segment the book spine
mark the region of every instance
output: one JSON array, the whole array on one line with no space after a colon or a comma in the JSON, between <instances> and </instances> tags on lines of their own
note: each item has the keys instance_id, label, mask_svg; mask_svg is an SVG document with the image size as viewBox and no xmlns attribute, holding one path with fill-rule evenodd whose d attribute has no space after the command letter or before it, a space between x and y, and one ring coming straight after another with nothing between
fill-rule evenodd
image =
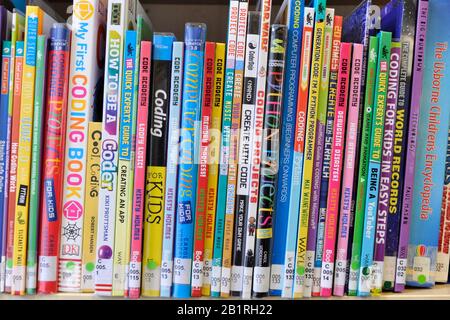
<instances>
[{"instance_id":1,"label":"book spine","mask_svg":"<svg viewBox=\"0 0 450 320\"><path fill-rule=\"evenodd\" d=\"M257 68L256 64L258 57L259 29L260 16L259 12L250 12L249 16L246 49L245 68L243 84L242 119L242 123L240 135L239 148L238 176L236 188L236 199L234 235L233 262L231 273L231 294L234 296L240 296L242 292L243 278L244 241L246 236L246 231L247 220L245 214L248 208L249 195L250 191L250 176L249 176L251 161L251 151L253 140L252 133L255 117L254 110L256 90Z\"/></svg>"},{"instance_id":2,"label":"book spine","mask_svg":"<svg viewBox=\"0 0 450 320\"><path fill-rule=\"evenodd\" d=\"M196 205L196 193L198 166L197 160L200 143L201 100L204 57L204 51L206 32L206 25L187 23L185 30L185 59L182 112L180 147L180 160L178 177L179 183L177 197L177 211L174 261L173 296L177 298L189 297L191 293L191 273L193 249L193 240Z\"/></svg>"},{"instance_id":3,"label":"book spine","mask_svg":"<svg viewBox=\"0 0 450 320\"><path fill-rule=\"evenodd\" d=\"M418 51L415 77L423 78L422 96L418 105L415 104L416 100L412 98L410 130L417 130L411 122L415 119L415 107L418 106L418 122L421 130L417 132L415 149L415 161L412 169L407 163L406 172L414 174L410 221L410 234L407 255L407 270L406 285L417 287L431 287L435 285L436 262L439 238L440 211L442 204L442 197L445 167L446 145L448 137L450 92L444 89L448 87L450 82L449 56L450 30L442 28L442 23L447 17L450 7L448 1L437 0L439 1L429 1L428 20L424 60ZM405 184L404 207L408 205L408 190L411 176L406 176ZM413 80L413 94L420 90L421 83L416 85ZM422 64L423 77L419 73L419 64ZM408 147L408 153L413 154L413 150Z\"/></svg>"},{"instance_id":4,"label":"book spine","mask_svg":"<svg viewBox=\"0 0 450 320\"><path fill-rule=\"evenodd\" d=\"M293 165L291 179L291 192L289 204L289 214L286 241L286 249L284 261L282 298L291 298L293 293L295 261L295 257L297 242L297 234L299 217L301 185L302 181L303 159L305 143L305 135L307 106L310 72L311 53L313 38L314 14L314 8L304 7L300 68L300 77L298 87L296 111L296 118L293 157Z\"/></svg>"},{"instance_id":5,"label":"book spine","mask_svg":"<svg viewBox=\"0 0 450 320\"><path fill-rule=\"evenodd\" d=\"M320 281L322 267L323 263L322 259L325 233L325 227L327 211L327 204L330 174L330 169L333 138L333 130L337 89L339 68L340 48L342 33L342 16L334 16L332 48L328 94L327 101L325 132L323 155L323 163L321 173L321 183L319 205L319 209L316 250L314 266L314 278L317 279L317 273L320 280L314 285L312 295L316 296L320 295Z\"/></svg>"},{"instance_id":6,"label":"book spine","mask_svg":"<svg viewBox=\"0 0 450 320\"><path fill-rule=\"evenodd\" d=\"M173 254L174 234L177 194L177 180L179 157L180 118L182 99L183 67L184 68L184 42L174 42L173 45L170 102L169 129L167 153L167 167L166 180L165 199L164 226L162 251L161 274L161 290L160 292L162 297L170 297L172 289L173 267Z\"/></svg>"},{"instance_id":7,"label":"book spine","mask_svg":"<svg viewBox=\"0 0 450 320\"><path fill-rule=\"evenodd\" d=\"M14 76L13 107L13 113L11 127L10 160L9 190L8 209L8 222L6 260L5 283L5 292L11 293L14 243L15 204L16 197L17 183L18 148L19 142L20 114L21 96L22 78L24 47L24 42L19 40L16 44L16 49L14 70L15 74Z\"/></svg>"},{"instance_id":8,"label":"book spine","mask_svg":"<svg viewBox=\"0 0 450 320\"><path fill-rule=\"evenodd\" d=\"M335 114L333 128L333 141L330 166L330 177L327 204L327 210L324 235L324 242L322 262L321 281L320 285L321 289L321 296L330 296L331 294L334 267L335 247L339 206L340 191L342 178L343 162L347 115L349 107L349 89L351 85L350 81L355 79L350 77L352 70L352 44L346 43L341 43L338 79L336 97ZM355 54L355 60L360 58ZM347 130L347 139L349 135Z\"/></svg>"},{"instance_id":9,"label":"book spine","mask_svg":"<svg viewBox=\"0 0 450 320\"><path fill-rule=\"evenodd\" d=\"M325 20L323 51L322 68L320 71L320 78L319 97L317 110L316 131L316 137L314 149L315 154L314 159L312 179L312 189L308 230L307 246L305 266L305 274L304 297L311 297L314 285L316 296L320 290L320 270L314 267L314 263L316 255L316 248L318 232L321 183L321 175L323 167L326 118L327 108L331 58L332 52L332 47L334 19L334 9L326 9Z\"/></svg>"},{"instance_id":10,"label":"book spine","mask_svg":"<svg viewBox=\"0 0 450 320\"><path fill-rule=\"evenodd\" d=\"M251 171L250 193L248 209L246 213L247 221L247 235L245 241L245 247L244 268L242 297L246 299L250 298L252 293L253 277L253 268L255 265L255 249L257 214L258 206L259 186L262 146L263 125L264 121L267 75L266 71L268 64L269 42L272 0L264 0L262 7L260 22L260 37L258 47L259 52L258 57L257 81L256 90L255 117L253 132L253 147L251 151L252 156Z\"/></svg>"},{"instance_id":11,"label":"book spine","mask_svg":"<svg viewBox=\"0 0 450 320\"><path fill-rule=\"evenodd\" d=\"M378 199L380 187L381 163L386 104L387 86L389 71L390 56L392 35L390 32L380 32L378 36L379 40L378 66L377 75L377 82L375 90L375 98L372 122L370 155L368 166L365 209L363 233L361 251L359 279L358 287L357 296L366 296L370 294L370 288L373 264L373 260L375 237L376 220L378 205Z\"/></svg>"},{"instance_id":12,"label":"book spine","mask_svg":"<svg viewBox=\"0 0 450 320\"><path fill-rule=\"evenodd\" d=\"M93 273L95 269L95 250L97 234L98 214L99 176L100 178L100 152L102 128L101 122L90 122L88 125L87 157L86 168L86 193L84 205L86 209L84 218L83 227L84 233L83 233L82 256L82 271L81 269L82 280L81 291L88 293L94 292L94 282Z\"/></svg>"},{"instance_id":13,"label":"book spine","mask_svg":"<svg viewBox=\"0 0 450 320\"><path fill-rule=\"evenodd\" d=\"M214 236L217 200L219 171L221 131L222 117L223 94L225 67L226 44L217 42L216 47L214 85L211 125L210 133L208 179L207 200L205 238L204 257L202 294L205 296L211 296L211 291L212 263L214 244Z\"/></svg>"},{"instance_id":14,"label":"book spine","mask_svg":"<svg viewBox=\"0 0 450 320\"><path fill-rule=\"evenodd\" d=\"M108 4L108 16L107 20L105 66L103 99L104 103L102 129L102 149L99 204L99 213L98 226L96 252L95 294L110 296L112 292L113 274L113 258L115 238L115 225L118 177L119 135L120 124L122 76L124 68L124 56L125 34L128 23L129 8L129 1L111 0Z\"/></svg>"},{"instance_id":15,"label":"book spine","mask_svg":"<svg viewBox=\"0 0 450 320\"><path fill-rule=\"evenodd\" d=\"M449 268L450 254L449 250L450 242L450 211L449 207L450 201L450 129L449 132L449 137L447 143L447 153L445 171L445 175L443 197L443 201L441 209L441 216L439 234L438 250L437 257L435 279L436 282L445 283L448 281Z\"/></svg>"},{"instance_id":16,"label":"book spine","mask_svg":"<svg viewBox=\"0 0 450 320\"><path fill-rule=\"evenodd\" d=\"M63 213L72 214L67 218L65 214L61 215L61 228L59 256L59 263L57 264L57 257L51 261L50 268L59 269L59 276L58 291L67 292L79 291L82 283L81 278L81 271L83 220L85 198L88 124L93 118L94 109L97 105L101 105L101 95L103 88L103 63L105 38L106 0L88 0L87 4L93 9L93 15L84 15L83 6L87 1L81 0L74 0L72 24L73 30L78 30L72 34L71 44L69 85L67 119L65 159L64 165L63 196ZM63 236L64 228L76 228L81 236L68 240Z\"/></svg>"},{"instance_id":17,"label":"book spine","mask_svg":"<svg viewBox=\"0 0 450 320\"><path fill-rule=\"evenodd\" d=\"M309 221L309 214L311 202L313 172L317 122L317 118L319 95L324 47L325 19L325 1L320 0L315 3L315 22L310 81L310 88L308 104L307 123L305 137L305 153L304 157L300 209L300 218L298 230L296 264L295 270L294 297L297 298L303 296L303 291L305 279L306 257Z\"/></svg>"},{"instance_id":18,"label":"book spine","mask_svg":"<svg viewBox=\"0 0 450 320\"><path fill-rule=\"evenodd\" d=\"M270 50L267 75L267 87L265 107L265 115L263 132L261 162L260 185L261 186L258 201L258 207L255 252L259 252L255 257L255 262L253 280L253 295L256 297L263 297L268 296L270 285L270 271L271 253L273 241L273 221L275 217L275 208L276 192L274 192L277 184L280 152L280 137L282 106L282 92L284 80L286 48L287 48L287 27L283 25L272 25L271 30L271 37Z\"/></svg>"},{"instance_id":19,"label":"book spine","mask_svg":"<svg viewBox=\"0 0 450 320\"><path fill-rule=\"evenodd\" d=\"M286 71L283 92L284 96L283 101L283 108L282 121L283 125L281 133L280 158L280 170L277 188L276 207L277 216L274 222L274 238L272 254L270 293L272 295L281 296L283 287L283 274L285 258L287 230L288 229L289 211L293 170L293 163L295 128L296 122L297 100L298 96L297 91L299 82L303 21L304 8L305 4L303 0L290 0L288 6L288 21L287 25L288 31L286 59Z\"/></svg>"},{"instance_id":20,"label":"book spine","mask_svg":"<svg viewBox=\"0 0 450 320\"><path fill-rule=\"evenodd\" d=\"M115 236L113 254L113 265L112 296L124 296L125 292L126 276L126 272L129 262L128 248L130 244L131 233L130 224L132 205L130 195L133 184L134 141L133 136L133 130L135 130L135 122L133 122L133 114L136 107L134 100L135 76L134 74L137 69L136 53L137 47L137 32L133 30L127 30L125 34L124 43L123 62L120 117L119 134L117 185L115 227Z\"/></svg>"},{"instance_id":21,"label":"book spine","mask_svg":"<svg viewBox=\"0 0 450 320\"><path fill-rule=\"evenodd\" d=\"M219 177L217 191L217 205L212 266L211 289L211 296L215 297L219 297L221 292L222 258L223 251L224 231L226 204L228 176L228 162L230 151L230 139L233 99L234 79L236 56L236 50L238 26L239 8L239 0L230 0L229 9L227 44L226 69L225 73L223 103L222 128L222 133L220 151L220 158Z\"/></svg>"},{"instance_id":22,"label":"book spine","mask_svg":"<svg viewBox=\"0 0 450 320\"><path fill-rule=\"evenodd\" d=\"M33 124L30 178L30 195L29 218L28 234L27 255L26 286L27 294L36 294L37 274L38 244L38 224L40 212L41 198L41 171L42 153L41 146L43 142L44 133L42 127L44 120L45 113L44 106L45 100L44 100L46 76L47 44L47 39L44 35L38 37L38 42L36 58L36 74L33 119Z\"/></svg>"},{"instance_id":23,"label":"book spine","mask_svg":"<svg viewBox=\"0 0 450 320\"><path fill-rule=\"evenodd\" d=\"M410 107L407 142L405 167L402 199L400 233L397 253L396 274L394 292L400 292L405 289L407 274L407 267L409 233L411 213L413 200L412 195L414 187L416 151L419 123L420 105L420 101L422 94L422 82L423 78L425 53L427 42L429 14L429 2L420 0L418 4L417 24L414 56L412 89Z\"/></svg>"},{"instance_id":24,"label":"book spine","mask_svg":"<svg viewBox=\"0 0 450 320\"><path fill-rule=\"evenodd\" d=\"M213 42L206 42L205 47L204 73L203 82L203 90L201 120L201 138L199 156L199 162L197 196L194 237L194 248L191 281L191 297L202 297L204 256L205 236L206 213L208 180L209 170L208 166L209 162L208 148L210 139L210 129L211 125L213 89L214 76L215 50L216 44Z\"/></svg>"},{"instance_id":25,"label":"book spine","mask_svg":"<svg viewBox=\"0 0 450 320\"><path fill-rule=\"evenodd\" d=\"M142 41L140 47L139 77L138 92L136 135L136 153L134 171L134 180L132 214L132 232L130 250L130 261L128 277L128 296L132 299L139 298L141 290L141 273L143 229L145 186L146 160L147 137L148 127L149 105L152 43L148 41Z\"/></svg>"},{"instance_id":26,"label":"book spine","mask_svg":"<svg viewBox=\"0 0 450 320\"><path fill-rule=\"evenodd\" d=\"M7 207L5 203L7 200L9 173L9 144L8 137L10 136L11 124L9 116L9 110L8 106L10 97L9 92L11 61L11 41L3 41L2 58L1 80L0 99L0 243L1 249L0 272L0 292L4 292L5 287L6 253L7 214Z\"/></svg>"},{"instance_id":27,"label":"book spine","mask_svg":"<svg viewBox=\"0 0 450 320\"><path fill-rule=\"evenodd\" d=\"M401 60L401 44L398 42L393 42L391 46L391 52L385 116L384 134L382 154L379 199L377 217L373 268L372 271L372 277L371 294L376 295L381 294L383 282L383 276L388 214L389 210L390 194L393 155L394 137L395 125L396 117L399 76L399 71Z\"/></svg>"},{"instance_id":28,"label":"book spine","mask_svg":"<svg viewBox=\"0 0 450 320\"><path fill-rule=\"evenodd\" d=\"M42 31L43 17L43 13L38 7L32 6L27 6L25 35L24 54L25 62L23 70L23 80L21 94L20 123L19 134L19 141L17 176L17 185L15 213L14 234L13 270L12 289L12 295L24 295L26 282L26 246L28 242L28 215L30 195L29 193L30 183L31 156L32 146L32 136L34 97L35 91L36 65L37 40Z\"/></svg>"},{"instance_id":29,"label":"book spine","mask_svg":"<svg viewBox=\"0 0 450 320\"><path fill-rule=\"evenodd\" d=\"M365 93L364 112L362 126L358 176L356 205L355 209L353 233L353 241L351 251L351 259L349 268L348 290L348 294L352 296L356 295L358 285L360 260L361 252L362 232L364 224L364 214L365 210L367 178L369 157L370 145L371 141L370 137L372 125L376 77L378 48L379 42L377 37L370 37ZM336 265L335 283L346 283L347 266L343 265L339 261ZM335 295L343 295L345 287L340 285L334 292Z\"/></svg>"},{"instance_id":30,"label":"book spine","mask_svg":"<svg viewBox=\"0 0 450 320\"><path fill-rule=\"evenodd\" d=\"M236 189L238 174L238 163L239 137L241 126L242 98L243 87L246 44L248 9L248 0L240 0L238 16L238 24L236 44L236 54L232 105L228 166L228 176L226 202L224 229L222 261L221 288L221 297L229 297L231 288L231 274L232 260L234 216L236 196Z\"/></svg>"}]
</instances>

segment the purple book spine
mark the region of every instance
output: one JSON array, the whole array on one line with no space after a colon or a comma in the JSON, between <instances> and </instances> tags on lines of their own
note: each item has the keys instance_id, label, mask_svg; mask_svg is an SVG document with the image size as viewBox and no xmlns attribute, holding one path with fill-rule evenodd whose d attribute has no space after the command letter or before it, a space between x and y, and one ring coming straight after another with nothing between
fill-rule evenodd
<instances>
[{"instance_id":1,"label":"purple book spine","mask_svg":"<svg viewBox=\"0 0 450 320\"><path fill-rule=\"evenodd\" d=\"M385 252L386 237L391 185L391 178L393 155L395 125L396 121L397 101L399 87L401 56L401 44L397 42L392 43L387 98L384 135L382 155L381 172L379 198L377 217L374 257L373 276L373 281L372 292L376 294L381 293L383 278L383 267Z\"/></svg>"},{"instance_id":2,"label":"purple book spine","mask_svg":"<svg viewBox=\"0 0 450 320\"><path fill-rule=\"evenodd\" d=\"M418 132L420 108L420 103L422 92L422 87L424 60L428 19L428 1L424 0L419 0L415 48L411 104L409 123L408 142L406 157L405 175L404 180L404 189L402 205L402 214L396 272L396 278L394 292L400 292L404 290L406 281L407 253L409 238L409 229L414 182L415 168L415 160Z\"/></svg>"}]
</instances>

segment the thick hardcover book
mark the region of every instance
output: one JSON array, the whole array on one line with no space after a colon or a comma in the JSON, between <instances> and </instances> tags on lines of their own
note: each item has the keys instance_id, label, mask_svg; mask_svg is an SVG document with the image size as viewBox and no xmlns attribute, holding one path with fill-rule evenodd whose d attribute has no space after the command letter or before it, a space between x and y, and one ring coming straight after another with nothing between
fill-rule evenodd
<instances>
[{"instance_id":1,"label":"thick hardcover book","mask_svg":"<svg viewBox=\"0 0 450 320\"><path fill-rule=\"evenodd\" d=\"M124 68L124 58L125 34L130 22L135 20L134 3L130 0L110 0L108 4L107 26L103 99L102 134L102 151L99 202L99 217L98 222L95 285L95 293L99 295L111 296L112 292L113 276L113 259L115 236L115 224L117 205L119 142L119 136L122 94L122 76ZM74 200L69 212L76 215L82 215Z\"/></svg>"},{"instance_id":2,"label":"thick hardcover book","mask_svg":"<svg viewBox=\"0 0 450 320\"><path fill-rule=\"evenodd\" d=\"M258 56L259 26L260 18L259 12L250 12L249 16L246 47L245 67L243 83L243 89L242 114L239 147L238 174L238 178L236 186L235 225L234 227L233 262L231 273L231 294L234 296L240 296L242 291L243 277L244 242L246 235L245 227L247 223L246 214L248 206L250 187L250 177L249 173L251 164L252 156L251 152L253 140L252 134L255 118L254 110L256 91L257 68L256 64Z\"/></svg>"},{"instance_id":3,"label":"thick hardcover book","mask_svg":"<svg viewBox=\"0 0 450 320\"><path fill-rule=\"evenodd\" d=\"M314 267L318 232L321 183L321 177L323 166L327 107L328 101L328 96L333 38L334 16L334 9L327 8L325 15L325 23L323 49L322 68L320 71L320 81L318 105L317 109L316 134L314 149L314 159L312 179L312 190L308 228L307 246L305 268L305 280L303 297L311 297L314 286L317 295L320 290L320 270Z\"/></svg>"},{"instance_id":4,"label":"thick hardcover book","mask_svg":"<svg viewBox=\"0 0 450 320\"><path fill-rule=\"evenodd\" d=\"M212 261L213 255L215 230L217 197L218 189L219 167L222 118L223 90L224 85L225 65L226 47L225 43L217 43L216 47L215 64L214 87L210 133L209 154L208 180L205 237L203 279L202 295L211 296Z\"/></svg>"},{"instance_id":5,"label":"thick hardcover book","mask_svg":"<svg viewBox=\"0 0 450 320\"><path fill-rule=\"evenodd\" d=\"M414 188L416 152L416 148L419 131L419 119L422 93L423 77L425 67L424 62L426 58L426 51L428 31L429 11L429 1L425 0L418 1L417 19L416 36L412 77L413 77L410 106L407 142L406 154L402 200L400 232L397 254L396 275L394 291L399 293L405 289L407 274L409 234L410 223L413 201L412 196Z\"/></svg>"},{"instance_id":6,"label":"thick hardcover book","mask_svg":"<svg viewBox=\"0 0 450 320\"><path fill-rule=\"evenodd\" d=\"M294 297L297 298L303 296L303 290L305 279L307 244L311 200L313 187L312 185L317 123L317 116L319 105L320 83L322 78L321 74L324 48L324 41L326 10L326 0L318 0L314 1L315 13L315 21L311 68L310 77L310 87L308 103L307 120L305 139L305 151L303 167L300 206L300 214L298 230L296 264L295 270Z\"/></svg>"},{"instance_id":7,"label":"thick hardcover book","mask_svg":"<svg viewBox=\"0 0 450 320\"><path fill-rule=\"evenodd\" d=\"M379 191L379 199L377 217L374 256L372 275L371 293L374 295L380 294L382 290L383 280L384 261L385 255L387 229L392 171L395 126L396 122L397 100L399 88L399 82L401 58L401 44L398 42L393 42L391 46L391 52L386 105L385 115L384 134L382 153L380 182Z\"/></svg>"},{"instance_id":8,"label":"thick hardcover book","mask_svg":"<svg viewBox=\"0 0 450 320\"><path fill-rule=\"evenodd\" d=\"M185 29L185 61L182 108L181 112L180 155L178 178L178 186L176 206L177 210L176 217L174 262L173 289L173 295L177 298L185 298L191 296L191 272L193 253L193 241L196 206L198 161L198 156L200 144L200 128L204 55L206 28L205 24L187 23Z\"/></svg>"},{"instance_id":9,"label":"thick hardcover book","mask_svg":"<svg viewBox=\"0 0 450 320\"><path fill-rule=\"evenodd\" d=\"M89 122L94 120L94 112L97 107L102 104L104 55L106 12L107 4L105 0L75 0L73 4L72 28L77 31L72 34L71 44L69 85L65 152L63 194L63 209L69 216L61 215L61 226L79 230L80 237L67 239L61 235L61 244L59 253L60 263L54 267L64 273L64 277L59 277L58 291L77 291L81 288L94 288L94 270L81 267L84 205L85 201L87 140ZM92 9L92 14L85 15L84 5ZM81 163L81 168L76 167Z\"/></svg>"},{"instance_id":10,"label":"thick hardcover book","mask_svg":"<svg viewBox=\"0 0 450 320\"><path fill-rule=\"evenodd\" d=\"M252 157L251 168L250 199L248 209L246 215L248 218L247 223L247 235L245 241L245 248L244 269L242 297L247 299L251 298L253 281L253 268L255 264L255 250L257 211L258 209L259 183L261 161L262 141L266 91L269 44L272 0L264 0L262 7L260 22L260 37L258 45L259 55L258 53L256 95L255 112L255 119L253 131L253 147L251 151Z\"/></svg>"},{"instance_id":11,"label":"thick hardcover book","mask_svg":"<svg viewBox=\"0 0 450 320\"><path fill-rule=\"evenodd\" d=\"M146 190L144 216L143 252L142 291L143 296L159 296L160 290L161 271L164 213L168 134L169 108L172 65L172 51L175 38L173 34L165 34L155 33L153 37L152 62L152 82L149 112L147 160L146 183Z\"/></svg>"},{"instance_id":12,"label":"thick hardcover book","mask_svg":"<svg viewBox=\"0 0 450 320\"><path fill-rule=\"evenodd\" d=\"M289 206L289 213L286 240L286 247L284 261L282 297L289 298L293 296L295 261L299 215L301 186L302 182L303 159L305 144L305 139L306 119L308 98L310 73L311 52L313 39L314 17L315 8L304 8L303 23L299 82L297 89L298 91L297 96L295 132L293 151L293 165L291 179L291 190Z\"/></svg>"},{"instance_id":13,"label":"thick hardcover book","mask_svg":"<svg viewBox=\"0 0 450 320\"><path fill-rule=\"evenodd\" d=\"M203 91L201 117L201 132L199 158L197 197L195 220L194 239L194 248L192 269L191 282L192 289L190 294L194 297L202 297L204 255L205 231L207 198L208 178L209 170L208 166L209 160L208 148L210 139L210 131L212 110L215 55L215 50L216 44L213 42L205 42L205 49L204 71L203 82Z\"/></svg>"},{"instance_id":14,"label":"thick hardcover book","mask_svg":"<svg viewBox=\"0 0 450 320\"><path fill-rule=\"evenodd\" d=\"M283 92L283 106L281 135L279 176L277 188L276 209L277 214L274 224L274 240L273 244L271 273L270 294L278 296L282 295L283 285L283 275L285 259L286 241L288 226L288 222L290 213L289 209L291 197L291 178L293 174L293 161L295 132L298 92L298 88L300 73L300 66L302 39L304 8L305 5L304 0L290 0L288 4L287 13L287 25L288 31L285 76Z\"/></svg>"},{"instance_id":15,"label":"thick hardcover book","mask_svg":"<svg viewBox=\"0 0 450 320\"><path fill-rule=\"evenodd\" d=\"M263 297L269 295L270 281L270 273L271 253L273 242L273 222L276 214L275 209L276 192L274 192L277 184L280 152L280 140L282 105L285 61L287 43L287 27L283 25L272 25L270 39L270 49L267 73L267 88L265 106L265 116L263 129L262 150L261 158L260 189L258 200L258 208L256 232L255 252L259 252L255 257L255 262L253 280L253 293L255 297Z\"/></svg>"},{"instance_id":16,"label":"thick hardcover book","mask_svg":"<svg viewBox=\"0 0 450 320\"><path fill-rule=\"evenodd\" d=\"M219 298L221 290L222 268L222 263L225 217L227 194L228 172L228 161L230 150L230 136L232 116L235 64L236 60L236 46L238 26L239 4L239 0L230 0L229 5L226 66L225 74L223 100L222 131L220 150L220 160L219 175L217 191L217 206L214 239L214 245L212 265L211 288L211 296Z\"/></svg>"},{"instance_id":17,"label":"thick hardcover book","mask_svg":"<svg viewBox=\"0 0 450 320\"><path fill-rule=\"evenodd\" d=\"M444 175L450 111L450 91L446 89L450 84L450 70L449 66L450 58L450 29L442 27L442 22L447 20L450 9L450 3L445 0L433 0L428 2L429 12L424 60L418 57L417 63L423 65L422 95L420 101L420 109L418 121L421 134L417 134L417 145L415 149L415 162L412 173L414 174L408 252L406 284L410 286L421 287L432 287L435 283L436 261L438 249L439 231ZM407 195L408 185L405 180L404 206L407 206ZM415 112L413 104L411 120L414 119ZM409 174L408 157L406 172ZM415 87L413 92L419 89ZM408 150L412 154L413 150Z\"/></svg>"},{"instance_id":18,"label":"thick hardcover book","mask_svg":"<svg viewBox=\"0 0 450 320\"><path fill-rule=\"evenodd\" d=\"M126 288L128 295L131 299L139 298L141 290L141 274L142 256L143 226L145 195L146 157L147 139L149 108L151 65L151 60L152 42L143 40L140 45L138 89L137 110L136 137L136 152L134 170L134 183L133 194L132 217L130 253L130 260L128 276L128 288Z\"/></svg>"},{"instance_id":19,"label":"thick hardcover book","mask_svg":"<svg viewBox=\"0 0 450 320\"><path fill-rule=\"evenodd\" d=\"M339 209L340 191L343 165L342 164L344 153L346 127L348 108L350 80L352 69L352 44L348 43L341 43L341 48L339 56L339 67L338 80L336 94L336 102L333 129L333 140L330 167L330 176L328 192L327 209L324 235L324 245L322 257L322 268L320 284L321 290L321 296L330 296L331 294L333 276L336 235Z\"/></svg>"},{"instance_id":20,"label":"thick hardcover book","mask_svg":"<svg viewBox=\"0 0 450 320\"><path fill-rule=\"evenodd\" d=\"M405 167L409 112L412 83L412 74L414 47L414 41L416 30L417 4L417 0L393 0L381 9L381 26L382 30L392 32L393 41L400 42L401 46L401 58L398 96L397 103L395 134L393 153L393 158L391 172L391 180L389 206L389 212L387 220L385 253L383 278L383 290L393 290L395 281L396 265L401 215L404 174Z\"/></svg>"}]
</instances>

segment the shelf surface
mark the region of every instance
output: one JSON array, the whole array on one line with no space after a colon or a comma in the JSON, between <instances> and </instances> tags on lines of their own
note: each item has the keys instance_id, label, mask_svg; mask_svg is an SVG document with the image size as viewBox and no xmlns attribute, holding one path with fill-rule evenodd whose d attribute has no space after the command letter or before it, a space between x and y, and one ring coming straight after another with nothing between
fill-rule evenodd
<instances>
[{"instance_id":1,"label":"shelf surface","mask_svg":"<svg viewBox=\"0 0 450 320\"><path fill-rule=\"evenodd\" d=\"M378 297L358 298L360 297L349 297L313 298L313 300L325 300L329 299L338 300L362 300L366 299L375 300L450 300L450 284L445 285L438 285L431 289L414 289L410 288L401 293L384 293ZM20 296L13 296L6 294L0 294L0 300L122 300L125 298L119 297L102 297L91 294L75 293L60 293L52 295L42 295ZM281 299L277 297L272 297L264 299L268 301L277 299ZM141 300L158 300L158 298L141 298ZM202 300L207 300L212 298L207 297L203 297ZM231 300L232 298L227 299L216 299L219 300ZM238 297L236 300L240 300Z\"/></svg>"}]
</instances>

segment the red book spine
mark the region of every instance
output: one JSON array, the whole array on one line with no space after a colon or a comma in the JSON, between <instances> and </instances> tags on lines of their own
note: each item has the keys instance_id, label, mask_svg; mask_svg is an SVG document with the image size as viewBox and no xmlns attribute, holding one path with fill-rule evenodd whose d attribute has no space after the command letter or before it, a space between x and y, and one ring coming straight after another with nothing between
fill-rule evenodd
<instances>
[{"instance_id":1,"label":"red book spine","mask_svg":"<svg viewBox=\"0 0 450 320\"><path fill-rule=\"evenodd\" d=\"M57 263L60 241L59 237L62 209L62 198L65 143L66 121L68 94L68 82L70 59L70 31L62 26L52 27L49 47L48 60L48 70L44 130L45 134L44 141L42 177L42 199L40 211L39 265L38 286L38 292L46 294L57 292ZM48 269L48 265L56 266Z\"/></svg>"}]
</instances>

